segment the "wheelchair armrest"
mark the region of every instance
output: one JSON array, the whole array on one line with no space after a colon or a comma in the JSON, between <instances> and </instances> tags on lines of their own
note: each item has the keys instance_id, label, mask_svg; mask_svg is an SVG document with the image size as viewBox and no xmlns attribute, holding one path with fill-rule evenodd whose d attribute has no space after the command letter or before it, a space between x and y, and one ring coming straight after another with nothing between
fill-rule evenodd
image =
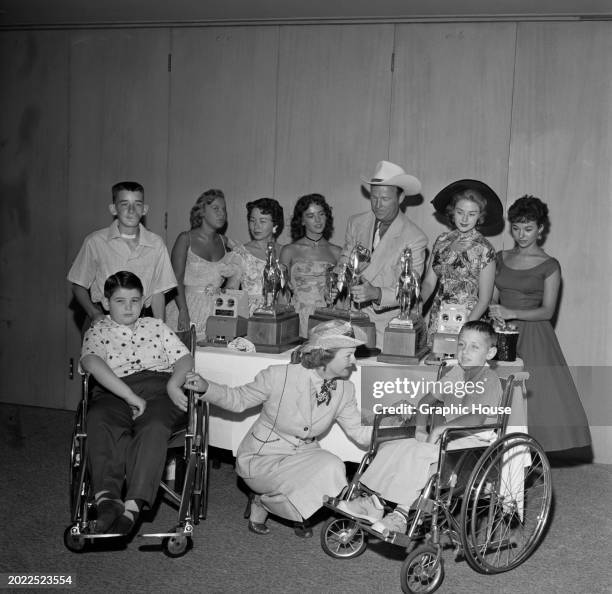
<instances>
[{"instance_id":1,"label":"wheelchair armrest","mask_svg":"<svg viewBox=\"0 0 612 594\"><path fill-rule=\"evenodd\" d=\"M483 431L499 429L499 424L495 423L462 427L450 427L443 430L440 439L440 448L445 449L448 442L459 438L475 434Z\"/></svg>"},{"instance_id":2,"label":"wheelchair armrest","mask_svg":"<svg viewBox=\"0 0 612 594\"><path fill-rule=\"evenodd\" d=\"M409 426L403 425L386 427L381 425L381 423L385 418L397 416L395 414L387 413L376 414L373 429L370 446L370 453L376 450L379 444L389 441L408 438L414 436L414 426Z\"/></svg>"}]
</instances>

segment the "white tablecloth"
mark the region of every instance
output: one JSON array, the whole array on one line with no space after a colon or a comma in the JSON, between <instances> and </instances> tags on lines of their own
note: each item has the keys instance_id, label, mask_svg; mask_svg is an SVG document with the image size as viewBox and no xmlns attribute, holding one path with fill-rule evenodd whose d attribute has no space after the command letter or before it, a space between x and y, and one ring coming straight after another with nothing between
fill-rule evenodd
<instances>
[{"instance_id":1,"label":"white tablecloth","mask_svg":"<svg viewBox=\"0 0 612 594\"><path fill-rule=\"evenodd\" d=\"M228 350L224 348L206 347L197 349L195 359L196 371L205 378L220 383L236 386L251 382L257 373L270 365L289 363L289 354L242 353ZM231 413L212 405L210 423L210 445L230 450L235 454L241 441L252 425L259 413L258 407L241 413ZM355 386L357 401L361 404L362 369L366 366L377 365L401 370L402 374L414 380L436 380L437 366L393 366L378 362L373 358L359 360L351 379ZM328 433L319 440L322 447L332 452L345 461L359 462L365 452L349 439L338 425L334 424ZM508 432L526 431L526 407L522 385L518 384L513 395L512 410ZM518 360L514 363L501 366L497 371L501 377L522 370L522 362Z\"/></svg>"}]
</instances>

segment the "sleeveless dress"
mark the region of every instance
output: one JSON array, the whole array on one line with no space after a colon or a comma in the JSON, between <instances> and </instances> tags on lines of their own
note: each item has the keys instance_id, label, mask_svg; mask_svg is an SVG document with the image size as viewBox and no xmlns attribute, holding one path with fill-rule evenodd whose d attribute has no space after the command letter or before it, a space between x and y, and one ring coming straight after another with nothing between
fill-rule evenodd
<instances>
[{"instance_id":1,"label":"sleeveless dress","mask_svg":"<svg viewBox=\"0 0 612 594\"><path fill-rule=\"evenodd\" d=\"M513 320L520 332L516 351L530 374L527 386L528 431L542 446L546 451L556 451L591 445L591 440L587 418L552 325L549 320L535 321ZM546 278L561 268L559 262L551 257L535 267L524 270L512 269L505 265L501 251L497 255L496 286L499 291L500 305L514 310L533 309L541 306Z\"/></svg>"},{"instance_id":2,"label":"sleeveless dress","mask_svg":"<svg viewBox=\"0 0 612 594\"><path fill-rule=\"evenodd\" d=\"M329 261L315 261L297 260L292 263L290 273L291 281L293 288L293 296L291 302L300 318L300 334L303 338L308 336L308 317L315 312L316 307L325 307L326 303L324 298L326 283L326 277L327 269L335 264Z\"/></svg>"},{"instance_id":3,"label":"sleeveless dress","mask_svg":"<svg viewBox=\"0 0 612 594\"><path fill-rule=\"evenodd\" d=\"M432 250L432 267L439 280L439 285L435 295L429 315L428 334L428 340L430 345L438 327L438 317L442 303L466 305L469 314L478 300L480 272L491 262L495 260L495 251L493 247L483 235L474 229L466 237L471 241L462 251L458 252L451 249L452 244L461 236L460 232L456 230L442 234L437 239Z\"/></svg>"},{"instance_id":4,"label":"sleeveless dress","mask_svg":"<svg viewBox=\"0 0 612 594\"><path fill-rule=\"evenodd\" d=\"M241 266L242 270L241 283L241 289L247 291L248 295L249 309L249 315L253 315L254 311L258 308L263 305L264 301L262 291L262 285L263 271L266 261L255 256L241 243L235 247L234 251L242 260Z\"/></svg>"},{"instance_id":5,"label":"sleeveless dress","mask_svg":"<svg viewBox=\"0 0 612 594\"><path fill-rule=\"evenodd\" d=\"M200 257L193 252L190 245L187 251L184 279L185 298L191 322L195 325L197 337L202 339L205 335L206 321L212 313L215 300L220 288L227 278L241 273L241 261L238 255L232 251L228 251L229 240L224 240L225 254L219 261L212 262ZM173 330L177 330L178 320L178 308L174 299L166 306L166 322Z\"/></svg>"}]
</instances>

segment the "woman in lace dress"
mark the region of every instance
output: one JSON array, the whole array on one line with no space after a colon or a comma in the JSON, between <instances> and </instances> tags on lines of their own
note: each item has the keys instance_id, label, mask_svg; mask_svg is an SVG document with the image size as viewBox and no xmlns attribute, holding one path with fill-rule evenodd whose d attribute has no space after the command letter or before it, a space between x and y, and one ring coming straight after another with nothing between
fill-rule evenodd
<instances>
[{"instance_id":1,"label":"woman in lace dress","mask_svg":"<svg viewBox=\"0 0 612 594\"><path fill-rule=\"evenodd\" d=\"M171 258L178 285L175 299L168 304L166 314L168 326L176 330L187 330L191 323L195 324L198 337L204 336L208 317L212 314L213 306L220 287L231 288L238 288L241 274L241 258L232 251L233 242L219 232L226 224L227 218L224 194L221 190L211 189L202 194L197 200L190 214L191 229L180 233L172 249Z\"/></svg>"},{"instance_id":2,"label":"woman in lace dress","mask_svg":"<svg viewBox=\"0 0 612 594\"><path fill-rule=\"evenodd\" d=\"M300 334L304 337L308 337L308 319L317 307L326 307L325 292L327 270L335 265L341 253L341 247L329 242L333 229L332 209L321 194L310 194L300 197L295 206L291 222L291 231L292 243L283 247L279 261L287 266L293 295L292 303L300 317Z\"/></svg>"},{"instance_id":3,"label":"woman in lace dress","mask_svg":"<svg viewBox=\"0 0 612 594\"><path fill-rule=\"evenodd\" d=\"M276 242L284 227L284 214L282 206L275 200L270 198L262 198L251 202L247 203L247 219L251 241L243 245L237 245L234 250L242 259L241 289L248 291L249 309L250 315L263 304L262 283L263 271L266 261L266 250L268 242L272 241L275 245L275 257L279 256L282 246Z\"/></svg>"}]
</instances>

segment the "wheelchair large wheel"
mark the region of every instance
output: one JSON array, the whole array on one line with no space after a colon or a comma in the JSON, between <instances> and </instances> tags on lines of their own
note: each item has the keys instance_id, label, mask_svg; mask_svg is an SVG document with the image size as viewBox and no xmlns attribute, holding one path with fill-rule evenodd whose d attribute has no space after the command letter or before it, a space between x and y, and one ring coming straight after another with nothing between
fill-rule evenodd
<instances>
[{"instance_id":1,"label":"wheelchair large wheel","mask_svg":"<svg viewBox=\"0 0 612 594\"><path fill-rule=\"evenodd\" d=\"M367 537L364 531L358 527L355 521L345 517L331 517L324 524L321 531L321 545L325 553L334 558L341 559L347 559L354 558L362 554L367 547Z\"/></svg>"},{"instance_id":2,"label":"wheelchair large wheel","mask_svg":"<svg viewBox=\"0 0 612 594\"><path fill-rule=\"evenodd\" d=\"M208 503L209 462L208 457L205 453L198 460L195 472L193 491L191 502L191 513L193 521L197 524L202 519L206 519Z\"/></svg>"},{"instance_id":3,"label":"wheelchair large wheel","mask_svg":"<svg viewBox=\"0 0 612 594\"><path fill-rule=\"evenodd\" d=\"M82 506L84 493L84 483L86 479L86 455L85 450L86 444L85 439L82 435L81 423L83 402L80 402L75 418L75 423L72 436L69 466L69 493L71 517L73 521L77 520Z\"/></svg>"},{"instance_id":4,"label":"wheelchair large wheel","mask_svg":"<svg viewBox=\"0 0 612 594\"><path fill-rule=\"evenodd\" d=\"M428 594L437 590L444 580L444 570L443 559L439 556L437 548L434 545L419 545L407 557L402 566L400 577L402 591L406 594Z\"/></svg>"},{"instance_id":5,"label":"wheelchair large wheel","mask_svg":"<svg viewBox=\"0 0 612 594\"><path fill-rule=\"evenodd\" d=\"M480 573L491 574L505 572L518 566L530 556L538 545L546 526L550 509L552 492L550 466L543 449L534 439L525 434L509 434L489 447L476 465L468 482L462 506L460 521L462 545L466 559L471 567Z\"/></svg>"}]
</instances>

